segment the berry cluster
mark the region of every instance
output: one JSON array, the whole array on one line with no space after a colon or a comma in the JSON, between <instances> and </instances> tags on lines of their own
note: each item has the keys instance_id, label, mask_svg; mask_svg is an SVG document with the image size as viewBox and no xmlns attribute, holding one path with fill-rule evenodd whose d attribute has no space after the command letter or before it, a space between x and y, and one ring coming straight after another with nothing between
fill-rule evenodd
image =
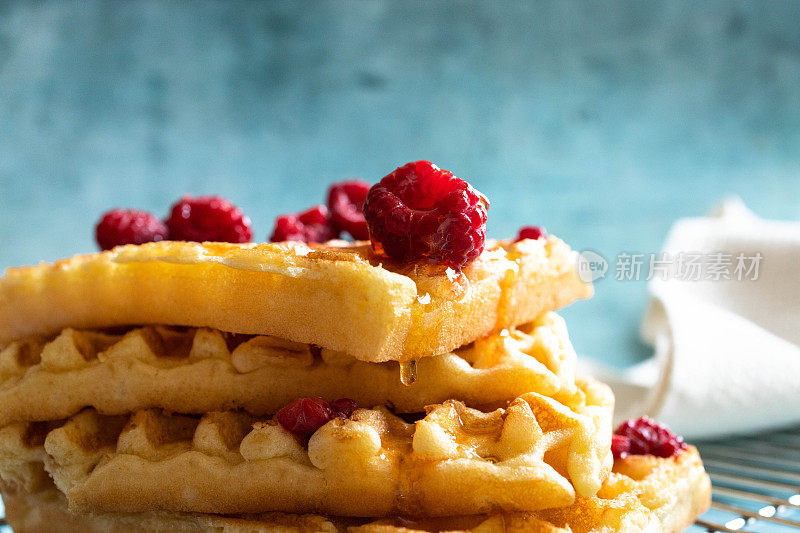
<instances>
[{"instance_id":1,"label":"berry cluster","mask_svg":"<svg viewBox=\"0 0 800 533\"><path fill-rule=\"evenodd\" d=\"M333 184L328 191L327 206L319 204L297 214L280 215L276 220L274 229L270 238L271 242L286 241L315 242L320 243L339 238L343 230L357 240L364 240L370 238L362 209L370 185L365 182L354 179Z\"/></svg>"},{"instance_id":2,"label":"berry cluster","mask_svg":"<svg viewBox=\"0 0 800 533\"><path fill-rule=\"evenodd\" d=\"M682 437L675 434L670 429L646 416L642 416L641 418L624 422L617 428L612 437L612 444L611 449L615 458L624 458L629 455L651 455L663 458L667 458L679 455L687 446Z\"/></svg>"},{"instance_id":3,"label":"berry cluster","mask_svg":"<svg viewBox=\"0 0 800 533\"><path fill-rule=\"evenodd\" d=\"M343 230L357 240L371 240L374 251L404 262L425 260L460 269L480 255L484 248L488 203L486 198L466 182L428 161L416 161L400 167L372 187L361 181L346 181L334 184L328 189L327 206L318 205L298 214L278 216L270 241L284 241L323 242L338 237Z\"/></svg>"},{"instance_id":4,"label":"berry cluster","mask_svg":"<svg viewBox=\"0 0 800 533\"><path fill-rule=\"evenodd\" d=\"M249 218L237 207L225 199L217 196L206 196L196 197L184 196L171 207L170 215L164 222L149 212L130 209L114 209L103 214L96 227L96 240L102 250L107 250L120 245L160 241L165 239L202 242L211 241L239 243L250 242L253 234Z\"/></svg>"},{"instance_id":5,"label":"berry cluster","mask_svg":"<svg viewBox=\"0 0 800 533\"><path fill-rule=\"evenodd\" d=\"M326 242L338 238L345 232L357 240L370 240L376 252L404 262L424 260L445 265L456 270L463 268L484 250L488 200L468 183L428 161L416 161L398 168L373 186L356 179L333 184L328 191L326 205L319 204L299 213L278 216L270 241ZM169 217L164 221L145 211L116 209L105 213L96 227L97 242L103 250L126 244L137 244L168 239L189 241L250 242L252 235L251 223L241 210L225 199L217 196L185 197L172 206ZM527 227L521 230L519 238L540 238L546 234L541 228Z\"/></svg>"},{"instance_id":6,"label":"berry cluster","mask_svg":"<svg viewBox=\"0 0 800 533\"><path fill-rule=\"evenodd\" d=\"M329 421L335 418L347 419L359 407L354 400L345 398L335 400L330 403L319 397L310 397L308 398L298 398L277 412L275 417L278 423L286 430L303 439L308 439L316 430Z\"/></svg>"}]
</instances>

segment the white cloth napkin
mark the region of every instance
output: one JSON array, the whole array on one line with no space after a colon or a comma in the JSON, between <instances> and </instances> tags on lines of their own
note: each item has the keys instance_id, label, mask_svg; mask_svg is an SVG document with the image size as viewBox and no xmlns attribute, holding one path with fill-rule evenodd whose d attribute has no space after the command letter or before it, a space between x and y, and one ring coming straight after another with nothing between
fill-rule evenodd
<instances>
[{"instance_id":1,"label":"white cloth napkin","mask_svg":"<svg viewBox=\"0 0 800 533\"><path fill-rule=\"evenodd\" d=\"M613 387L617 398L616 419L622 420L647 413L690 439L731 434L750 433L800 422L800 222L764 221L748 210L739 199L726 200L714 216L679 220L672 228L664 247L675 267L682 257L700 254L708 263L727 264L731 280L702 279L698 281L682 280L674 272L663 279L658 275L649 282L650 304L642 325L642 337L656 349L654 357L621 373L613 373L598 367L590 370ZM754 272L736 271L740 252L747 268L758 262L757 280Z\"/></svg>"}]
</instances>

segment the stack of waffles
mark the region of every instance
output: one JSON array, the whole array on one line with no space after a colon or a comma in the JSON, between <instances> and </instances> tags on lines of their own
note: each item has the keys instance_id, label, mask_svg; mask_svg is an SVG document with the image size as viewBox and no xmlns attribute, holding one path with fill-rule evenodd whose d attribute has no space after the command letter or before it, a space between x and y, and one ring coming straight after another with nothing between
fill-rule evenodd
<instances>
[{"instance_id":1,"label":"stack of waffles","mask_svg":"<svg viewBox=\"0 0 800 533\"><path fill-rule=\"evenodd\" d=\"M367 243L331 242L325 245L163 242L124 246L47 265L10 269L0 283L0 485L13 531L80 531L373 532L467 530L472 531L679 531L707 505L709 483L694 447L668 459L643 455L614 460L611 452L613 396L604 384L576 377L576 357L557 309L593 292L576 274L574 252L553 236L534 240L488 242L482 254L459 273L435 265L399 263L374 254Z\"/></svg>"}]
</instances>

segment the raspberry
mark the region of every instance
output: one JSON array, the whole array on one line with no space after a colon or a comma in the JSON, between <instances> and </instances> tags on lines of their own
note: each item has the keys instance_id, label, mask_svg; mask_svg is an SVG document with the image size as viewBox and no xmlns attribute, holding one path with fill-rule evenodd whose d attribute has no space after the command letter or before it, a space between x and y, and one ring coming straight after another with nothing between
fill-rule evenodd
<instances>
[{"instance_id":1,"label":"raspberry","mask_svg":"<svg viewBox=\"0 0 800 533\"><path fill-rule=\"evenodd\" d=\"M309 437L318 429L330 420L335 416L330 406L326 401L319 397L313 397L309 398L299 398L281 409L276 415L276 419L281 426L288 431L294 434L305 438Z\"/></svg>"},{"instance_id":2,"label":"raspberry","mask_svg":"<svg viewBox=\"0 0 800 533\"><path fill-rule=\"evenodd\" d=\"M216 196L207 196L195 197L185 196L172 206L170 216L166 223L169 229L171 238L175 240L203 242L210 241L239 243L250 242L252 235L251 223L248 217L237 207L224 198Z\"/></svg>"},{"instance_id":3,"label":"raspberry","mask_svg":"<svg viewBox=\"0 0 800 533\"><path fill-rule=\"evenodd\" d=\"M340 233L333 223L327 208L323 205L317 205L297 215L281 215L276 220L275 227L269 241L275 242L286 241L313 242L322 243L339 237Z\"/></svg>"},{"instance_id":4,"label":"raspberry","mask_svg":"<svg viewBox=\"0 0 800 533\"><path fill-rule=\"evenodd\" d=\"M458 269L472 261L483 251L485 239L485 226L487 218L488 200L465 181L427 161L419 161L406 164L385 177L369 190L364 206L364 212L374 249L401 261L413 261L425 258Z\"/></svg>"},{"instance_id":5,"label":"raspberry","mask_svg":"<svg viewBox=\"0 0 800 533\"><path fill-rule=\"evenodd\" d=\"M333 222L340 228L349 233L355 240L369 240L369 233L363 210L363 205L370 187L368 183L358 180L351 180L334 184L329 188L327 202Z\"/></svg>"},{"instance_id":6,"label":"raspberry","mask_svg":"<svg viewBox=\"0 0 800 533\"><path fill-rule=\"evenodd\" d=\"M612 435L612 439L611 448L612 453L615 458L626 457L630 450L630 441L627 437L620 435Z\"/></svg>"},{"instance_id":7,"label":"raspberry","mask_svg":"<svg viewBox=\"0 0 800 533\"><path fill-rule=\"evenodd\" d=\"M320 397L312 397L308 398L299 398L283 408L276 415L277 422L286 430L300 437L307 439L318 429L333 418L348 418L358 407L357 403L351 399L343 398L335 400L330 404Z\"/></svg>"},{"instance_id":8,"label":"raspberry","mask_svg":"<svg viewBox=\"0 0 800 533\"><path fill-rule=\"evenodd\" d=\"M682 437L675 434L667 427L643 415L640 419L624 421L616 430L612 442L612 451L615 457L623 458L629 455L652 455L663 458L667 458L678 455L688 447Z\"/></svg>"},{"instance_id":9,"label":"raspberry","mask_svg":"<svg viewBox=\"0 0 800 533\"><path fill-rule=\"evenodd\" d=\"M358 409L358 404L354 400L346 398L341 398L330 402L330 405L336 416L343 418L347 418L351 416L356 409Z\"/></svg>"},{"instance_id":10,"label":"raspberry","mask_svg":"<svg viewBox=\"0 0 800 533\"><path fill-rule=\"evenodd\" d=\"M536 240L542 238L546 238L547 234L545 229L541 227L537 226L524 226L520 228L517 238L513 241L516 242L526 239Z\"/></svg>"},{"instance_id":11,"label":"raspberry","mask_svg":"<svg viewBox=\"0 0 800 533\"><path fill-rule=\"evenodd\" d=\"M95 229L97 243L102 250L107 250L119 245L130 244L141 244L147 242L160 241L168 238L168 229L163 222L150 213L131 209L113 209L103 214Z\"/></svg>"}]
</instances>

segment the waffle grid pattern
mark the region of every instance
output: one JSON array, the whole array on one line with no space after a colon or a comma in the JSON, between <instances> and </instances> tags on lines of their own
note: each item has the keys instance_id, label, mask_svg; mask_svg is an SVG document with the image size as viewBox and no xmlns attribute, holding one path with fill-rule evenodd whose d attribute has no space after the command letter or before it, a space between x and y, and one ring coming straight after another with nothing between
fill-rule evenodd
<instances>
[{"instance_id":1,"label":"waffle grid pattern","mask_svg":"<svg viewBox=\"0 0 800 533\"><path fill-rule=\"evenodd\" d=\"M506 408L484 413L452 400L431 408L425 417L411 425L383 409L360 409L348 420L334 419L312 434L307 449L275 423L238 412L211 412L200 417L168 414L158 410L142 410L131 415L103 416L89 408L55 429L41 424L15 423L0 430L0 452L7 458L4 479L21 479L24 486L37 485L24 475L42 460L44 444L46 469L76 509L99 509L116 512L155 509L225 513L259 512L263 501L270 501L278 511L360 516L414 515L445 516L497 510L534 509L571 504L575 494L593 495L612 466L609 449L612 400L609 389L595 382L580 382L587 402L579 414L543 395L530 393L515 400Z\"/></svg>"},{"instance_id":2,"label":"waffle grid pattern","mask_svg":"<svg viewBox=\"0 0 800 533\"><path fill-rule=\"evenodd\" d=\"M138 328L122 333L67 329L48 341L36 338L15 342L0 351L0 425L22 420L49 420L69 417L85 407L93 407L105 414L120 414L151 407L189 414L241 408L258 415L271 415L297 397L321 396L329 400L349 396L364 406L391 405L395 412L423 412L426 406L457 398L472 406L494 405L531 391L554 398L570 407L578 407L584 398L575 384L576 356L562 318L549 311L527 325L488 336L454 352L418 361L418 382L409 387L400 383L397 362L366 363L339 352L267 336L232 335L209 329L153 327Z\"/></svg>"},{"instance_id":3,"label":"waffle grid pattern","mask_svg":"<svg viewBox=\"0 0 800 533\"><path fill-rule=\"evenodd\" d=\"M192 532L205 531L212 527L229 532L273 533L279 531L286 533L331 533L335 531L354 533L392 533L464 530L479 533L531 533L535 531L546 531L550 533L585 533L591 531L680 531L705 503L709 493L708 481L696 450L692 447L677 460L648 457L630 457L619 462L595 497L579 498L569 507L526 513L510 513L487 516L468 516L421 520L325 518L311 515L296 516L273 513L265 515L241 517L219 517L182 513L96 514L88 518L67 514L63 495L50 487L28 495L22 506L37 507L28 520L34 523L48 520L51 524L57 520L77 520L75 526L92 527L91 531L127 531L131 525ZM12 494L9 501L19 507L19 498ZM14 509L18 520L24 510Z\"/></svg>"}]
</instances>

